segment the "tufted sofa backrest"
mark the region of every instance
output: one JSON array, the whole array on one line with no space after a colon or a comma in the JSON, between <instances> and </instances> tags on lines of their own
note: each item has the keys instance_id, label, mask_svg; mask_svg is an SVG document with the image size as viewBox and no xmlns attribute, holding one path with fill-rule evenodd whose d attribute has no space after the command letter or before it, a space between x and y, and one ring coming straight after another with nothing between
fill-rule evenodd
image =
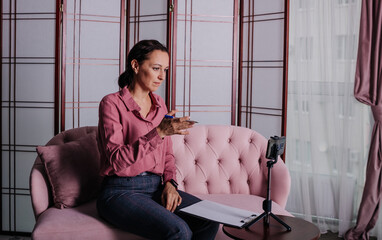
<instances>
[{"instance_id":1,"label":"tufted sofa backrest","mask_svg":"<svg viewBox=\"0 0 382 240\"><path fill-rule=\"evenodd\" d=\"M178 135L172 136L173 146L177 170L177 179L180 189L195 194L231 193L238 194L251 194L266 197L266 191L267 171L265 154L267 145L267 141L263 136L252 130L246 128L231 126L198 125L189 130L190 134L185 136ZM36 217L53 204L51 188L41 159L37 156L30 175L30 189L33 209ZM278 171L277 177L272 176L272 190L277 186L278 190L272 192L272 200L285 207L290 188L290 178L288 170L282 161L278 161L274 166L272 171ZM51 139L46 145L58 145L78 140L88 134L97 134L97 126L70 129L60 133ZM99 150L96 145L95 151Z\"/></svg>"},{"instance_id":2,"label":"tufted sofa backrest","mask_svg":"<svg viewBox=\"0 0 382 240\"><path fill-rule=\"evenodd\" d=\"M173 146L177 169L177 179L181 190L194 194L251 194L266 197L266 188L267 176L266 157L267 139L255 131L243 127L220 125L198 125L189 130L190 134L185 136L181 135L172 136ZM274 168L278 168L278 165L284 165L283 161L278 161ZM290 180L287 175L285 181Z\"/></svg>"}]
</instances>

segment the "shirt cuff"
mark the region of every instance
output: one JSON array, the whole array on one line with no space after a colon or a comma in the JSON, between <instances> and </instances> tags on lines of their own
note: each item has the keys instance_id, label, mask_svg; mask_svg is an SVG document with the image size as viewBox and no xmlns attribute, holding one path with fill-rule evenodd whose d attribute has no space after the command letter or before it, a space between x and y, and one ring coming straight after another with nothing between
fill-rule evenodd
<instances>
[{"instance_id":1,"label":"shirt cuff","mask_svg":"<svg viewBox=\"0 0 382 240\"><path fill-rule=\"evenodd\" d=\"M153 129L149 132L146 134L146 138L149 143L150 141L150 143L152 146L163 142L163 139L159 136L157 131L155 127L154 129Z\"/></svg>"},{"instance_id":2,"label":"shirt cuff","mask_svg":"<svg viewBox=\"0 0 382 240\"><path fill-rule=\"evenodd\" d=\"M176 174L164 174L163 179L164 183L165 183L171 180L172 179L174 179L176 182Z\"/></svg>"}]
</instances>

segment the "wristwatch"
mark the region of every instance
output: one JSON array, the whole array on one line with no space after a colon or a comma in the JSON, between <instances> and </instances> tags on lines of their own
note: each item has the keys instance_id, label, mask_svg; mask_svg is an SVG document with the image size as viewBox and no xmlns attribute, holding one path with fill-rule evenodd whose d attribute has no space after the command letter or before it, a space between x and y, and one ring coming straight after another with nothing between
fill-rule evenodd
<instances>
[{"instance_id":1,"label":"wristwatch","mask_svg":"<svg viewBox=\"0 0 382 240\"><path fill-rule=\"evenodd\" d=\"M167 182L170 182L177 190L178 188L178 183L173 179L172 179Z\"/></svg>"}]
</instances>

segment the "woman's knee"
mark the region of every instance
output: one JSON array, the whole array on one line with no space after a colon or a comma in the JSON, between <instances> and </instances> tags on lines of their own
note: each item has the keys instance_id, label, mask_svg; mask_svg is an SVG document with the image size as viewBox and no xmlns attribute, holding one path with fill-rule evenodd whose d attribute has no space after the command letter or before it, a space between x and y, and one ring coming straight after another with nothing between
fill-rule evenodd
<instances>
[{"instance_id":1,"label":"woman's knee","mask_svg":"<svg viewBox=\"0 0 382 240\"><path fill-rule=\"evenodd\" d=\"M192 232L187 223L183 222L179 222L176 224L172 224L172 226L169 226L167 230L167 233L165 239L169 239L174 240L172 239L191 240L192 238Z\"/></svg>"}]
</instances>

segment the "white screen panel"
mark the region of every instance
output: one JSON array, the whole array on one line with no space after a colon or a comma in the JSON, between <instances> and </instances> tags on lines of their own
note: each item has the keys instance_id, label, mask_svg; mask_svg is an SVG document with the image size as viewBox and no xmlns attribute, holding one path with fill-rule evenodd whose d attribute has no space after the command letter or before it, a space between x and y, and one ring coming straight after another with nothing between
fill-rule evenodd
<instances>
[{"instance_id":1,"label":"white screen panel","mask_svg":"<svg viewBox=\"0 0 382 240\"><path fill-rule=\"evenodd\" d=\"M81 0L81 13L84 14L93 14L103 16L120 16L120 14L121 0L106 0L108 1L102 0Z\"/></svg>"},{"instance_id":2,"label":"white screen panel","mask_svg":"<svg viewBox=\"0 0 382 240\"><path fill-rule=\"evenodd\" d=\"M284 20L276 20L274 21L267 21L259 22L255 23L254 30L254 60L278 60L283 59L283 28Z\"/></svg>"},{"instance_id":3,"label":"white screen panel","mask_svg":"<svg viewBox=\"0 0 382 240\"><path fill-rule=\"evenodd\" d=\"M55 1L49 0L32 0L34 1L28 0L17 0L17 12L20 13L29 13L33 12L40 13L44 12L45 13L55 13L55 9L56 5ZM7 1L3 1L5 2L9 2L9 0Z\"/></svg>"},{"instance_id":4,"label":"white screen panel","mask_svg":"<svg viewBox=\"0 0 382 240\"><path fill-rule=\"evenodd\" d=\"M158 21L154 22L144 22L140 23L140 40L147 39L153 39L157 40L166 46L166 41L167 37L166 36L167 26L167 22L165 21Z\"/></svg>"},{"instance_id":5,"label":"white screen panel","mask_svg":"<svg viewBox=\"0 0 382 240\"><path fill-rule=\"evenodd\" d=\"M67 22L66 27L66 37L67 41L65 42L66 46L65 53L67 60L67 62L72 62L75 55L78 50L79 44L79 37L75 38L74 36L78 36L79 32L79 23L78 18L77 16L74 22L73 16L68 15L70 16L67 17L70 18Z\"/></svg>"},{"instance_id":6,"label":"white screen panel","mask_svg":"<svg viewBox=\"0 0 382 240\"><path fill-rule=\"evenodd\" d=\"M271 0L273 1L265 0L254 0L254 4L255 14L264 14L272 12L284 12L284 0ZM302 0L305 1L307 0Z\"/></svg>"},{"instance_id":7,"label":"white screen panel","mask_svg":"<svg viewBox=\"0 0 382 240\"><path fill-rule=\"evenodd\" d=\"M233 23L203 23L195 22L192 26L192 58L195 59L232 60L233 30Z\"/></svg>"},{"instance_id":8,"label":"white screen panel","mask_svg":"<svg viewBox=\"0 0 382 240\"><path fill-rule=\"evenodd\" d=\"M1 231L18 232L32 232L34 224L34 218L29 195L29 173L36 156L35 149L36 145L43 145L54 136L54 116L55 46L55 7L56 1L40 0L32 1L21 0L17 1L2 1L3 7L3 13L11 14L3 14L4 19L2 27L3 31L2 88L2 161L2 195L3 203L1 211L3 224Z\"/></svg>"},{"instance_id":9,"label":"white screen panel","mask_svg":"<svg viewBox=\"0 0 382 240\"><path fill-rule=\"evenodd\" d=\"M54 72L55 72L53 63L51 64L21 64L17 66L16 85L16 93L18 101L33 101L54 102Z\"/></svg>"},{"instance_id":10,"label":"white screen panel","mask_svg":"<svg viewBox=\"0 0 382 240\"><path fill-rule=\"evenodd\" d=\"M84 107L80 109L80 117L81 115L80 121L80 125L83 126L97 126L98 124L98 103L96 106L90 107Z\"/></svg>"},{"instance_id":11,"label":"white screen panel","mask_svg":"<svg viewBox=\"0 0 382 240\"><path fill-rule=\"evenodd\" d=\"M188 76L189 72L189 68L184 69L183 67L177 67L176 70L176 77L177 75L176 84L176 90L177 88L176 95L176 101L177 105L185 104L189 104L189 100L188 102L189 96L189 92L184 90L189 87L189 80L188 82L189 77Z\"/></svg>"},{"instance_id":12,"label":"white screen panel","mask_svg":"<svg viewBox=\"0 0 382 240\"><path fill-rule=\"evenodd\" d=\"M90 125L97 125L98 121L98 115L97 111L91 111L91 116L83 115L82 109L98 109L99 102L105 95L118 91L118 86L117 82L120 69L120 56L124 51L121 47L120 41L121 31L120 33L121 21L121 1L81 1L81 5L76 1L68 1L67 36L66 54L65 104L65 129Z\"/></svg>"},{"instance_id":13,"label":"white screen panel","mask_svg":"<svg viewBox=\"0 0 382 240\"><path fill-rule=\"evenodd\" d=\"M167 12L167 0L154 0L156 1L150 0L141 0L139 1L140 7L140 15L155 15L159 13L163 13L166 14ZM134 7L134 4L132 0L131 7Z\"/></svg>"},{"instance_id":14,"label":"white screen panel","mask_svg":"<svg viewBox=\"0 0 382 240\"><path fill-rule=\"evenodd\" d=\"M166 0L158 0L154 1L148 0L139 0L136 6L136 1L130 1L130 11L129 9L130 17L129 21L130 25L130 29L129 38L130 44L129 49L137 42L141 40L148 39L155 39L165 45L167 41L167 6L168 4Z\"/></svg>"},{"instance_id":15,"label":"white screen panel","mask_svg":"<svg viewBox=\"0 0 382 240\"><path fill-rule=\"evenodd\" d=\"M32 208L30 196L22 195L18 195L16 198L16 203L17 207L16 212L16 220L17 230L20 232L30 232L32 228L33 229L35 222L35 220L33 212L33 208Z\"/></svg>"},{"instance_id":16,"label":"white screen panel","mask_svg":"<svg viewBox=\"0 0 382 240\"><path fill-rule=\"evenodd\" d=\"M185 17L183 15L186 12L186 8L190 9L191 1L178 1L177 4L178 2L177 10L178 8L178 13L180 14L182 14L178 16L178 20ZM187 6L186 4L187 2Z\"/></svg>"},{"instance_id":17,"label":"white screen panel","mask_svg":"<svg viewBox=\"0 0 382 240\"><path fill-rule=\"evenodd\" d=\"M240 114L242 126L249 127L262 133L268 137L271 132L275 135L280 135L282 125L283 91L284 83L283 75L284 71L283 67L284 49L284 1L280 0L273 1L259 0L245 0L243 3L244 7L243 24L243 52L242 59L243 67L241 70L242 93L241 98Z\"/></svg>"},{"instance_id":18,"label":"white screen panel","mask_svg":"<svg viewBox=\"0 0 382 240\"><path fill-rule=\"evenodd\" d=\"M202 124L213 125L228 125L232 124L230 119L231 115L230 108L227 113L227 111L223 112L192 112L190 115L192 120L198 121L198 122ZM216 107L214 110L217 111Z\"/></svg>"},{"instance_id":19,"label":"white screen panel","mask_svg":"<svg viewBox=\"0 0 382 240\"><path fill-rule=\"evenodd\" d=\"M191 93L191 98L192 104L199 105L231 105L232 81L232 70L229 68L204 68L193 68L192 72Z\"/></svg>"},{"instance_id":20,"label":"white screen panel","mask_svg":"<svg viewBox=\"0 0 382 240\"><path fill-rule=\"evenodd\" d=\"M2 194L2 209L9 209L9 211L3 211L2 215L3 219L2 224L2 229L6 230L10 230L11 228L11 224L9 221L9 216L12 215L13 211L12 207L11 209L9 208L10 204L10 201L12 204L13 200L13 196L12 195L10 199L8 194Z\"/></svg>"},{"instance_id":21,"label":"white screen panel","mask_svg":"<svg viewBox=\"0 0 382 240\"><path fill-rule=\"evenodd\" d=\"M275 19L277 20L262 21L251 23L245 23L243 26L243 59L247 60L252 57L256 60L279 60L283 58L284 32L284 25L283 19ZM255 50L251 51L252 47ZM279 15L276 16L279 18ZM248 36L250 37L248 40Z\"/></svg>"},{"instance_id":22,"label":"white screen panel","mask_svg":"<svg viewBox=\"0 0 382 240\"><path fill-rule=\"evenodd\" d=\"M194 0L192 1L187 1L187 7L184 1L179 1L178 11L177 34L177 58L176 81L176 103L177 109L184 110L186 115L196 116L201 124L230 124L232 121L232 88L235 83L235 78L233 75L234 49L238 46L233 46L234 32L234 1L230 0L218 1L208 1ZM219 4L219 8L215 7Z\"/></svg>"},{"instance_id":23,"label":"white screen panel","mask_svg":"<svg viewBox=\"0 0 382 240\"><path fill-rule=\"evenodd\" d=\"M18 57L34 56L39 57L54 57L55 47L55 42L54 33L47 31L48 28L54 31L55 27L55 20L37 20L29 21L23 20L25 21L18 21L17 24L16 42L17 48L17 53L16 53Z\"/></svg>"},{"instance_id":24,"label":"white screen panel","mask_svg":"<svg viewBox=\"0 0 382 240\"><path fill-rule=\"evenodd\" d=\"M8 110L4 108L2 108L2 120L1 124L2 130L3 128L1 139L2 137L2 143L4 144L8 144L9 142L9 134L7 129L9 129L9 123L8 116L3 114L8 114Z\"/></svg>"},{"instance_id":25,"label":"white screen panel","mask_svg":"<svg viewBox=\"0 0 382 240\"><path fill-rule=\"evenodd\" d=\"M2 87L1 91L2 95L2 101L6 101L10 99L10 94L11 96L12 94L12 89L10 89L9 80L9 65L7 64L2 64L2 83L1 81ZM11 90L11 94L10 93Z\"/></svg>"},{"instance_id":26,"label":"white screen panel","mask_svg":"<svg viewBox=\"0 0 382 240\"><path fill-rule=\"evenodd\" d=\"M32 167L37 156L36 152L31 149L29 151L29 149L25 147L24 149L27 151L21 151L17 153L16 154L16 158L17 160L15 166L16 164L16 170L17 174L15 187L25 189L29 189L29 177ZM22 150L23 148L24 147L18 147Z\"/></svg>"},{"instance_id":27,"label":"white screen panel","mask_svg":"<svg viewBox=\"0 0 382 240\"><path fill-rule=\"evenodd\" d=\"M9 21L4 18L3 21L3 26L2 24L3 29L2 48L2 57L5 58L10 56L10 52L12 52L14 47L12 44L11 46L9 40L9 36L10 30ZM4 58L3 61L6 61ZM3 68L4 70L4 65ZM8 37L5 37L6 36Z\"/></svg>"},{"instance_id":28,"label":"white screen panel","mask_svg":"<svg viewBox=\"0 0 382 240\"><path fill-rule=\"evenodd\" d=\"M81 24L80 42L81 40L80 50L81 58L96 58L101 60L104 59L110 59L115 60L118 65L119 61L119 54L120 50L119 45L119 37L120 29L119 22L110 23L83 21Z\"/></svg>"},{"instance_id":29,"label":"white screen panel","mask_svg":"<svg viewBox=\"0 0 382 240\"><path fill-rule=\"evenodd\" d=\"M209 1L203 0L192 0L192 4L193 12L199 15L215 15L223 17L231 17L232 20L233 8L234 4L232 0L207 0ZM183 1L178 1L181 2Z\"/></svg>"},{"instance_id":30,"label":"white screen panel","mask_svg":"<svg viewBox=\"0 0 382 240\"><path fill-rule=\"evenodd\" d=\"M74 128L79 125L77 119L78 121L78 116L77 112L79 111L77 109L78 107L76 103L76 108L74 108L72 103L66 103L65 108L66 108L65 115L65 128L68 129Z\"/></svg>"},{"instance_id":31,"label":"white screen panel","mask_svg":"<svg viewBox=\"0 0 382 240\"><path fill-rule=\"evenodd\" d=\"M23 109L16 109L16 143L20 145L45 145L54 135L54 109L42 109L27 108Z\"/></svg>"},{"instance_id":32,"label":"white screen panel","mask_svg":"<svg viewBox=\"0 0 382 240\"><path fill-rule=\"evenodd\" d=\"M253 35L249 32L251 29L251 28L250 24L246 23L244 23L243 26L243 39L242 37L243 46L242 57L244 61L248 60L250 56L250 52L251 46L250 47L251 41L251 39L248 39L248 35L251 36Z\"/></svg>"},{"instance_id":33,"label":"white screen panel","mask_svg":"<svg viewBox=\"0 0 382 240\"><path fill-rule=\"evenodd\" d=\"M178 28L177 32L178 30L177 40L176 45L177 43L177 59L179 60L183 60L189 58L189 51L190 41L191 39L187 33L187 31L189 31L191 25L190 22L187 22L183 20L178 22L177 24ZM184 20L184 17L179 16L179 18L183 18Z\"/></svg>"},{"instance_id":34,"label":"white screen panel","mask_svg":"<svg viewBox=\"0 0 382 240\"><path fill-rule=\"evenodd\" d=\"M252 103L254 106L258 106L262 107L282 109L282 94L283 87L282 80L283 68L257 68L253 70L254 77L256 75L256 80L253 84L253 88L252 92L253 94Z\"/></svg>"},{"instance_id":35,"label":"white screen panel","mask_svg":"<svg viewBox=\"0 0 382 240\"><path fill-rule=\"evenodd\" d=\"M13 3L11 7L10 2L10 0L3 0L2 3L2 11L3 13L7 13L11 12L11 8L12 8L12 12L14 12L14 7Z\"/></svg>"},{"instance_id":36,"label":"white screen panel","mask_svg":"<svg viewBox=\"0 0 382 240\"><path fill-rule=\"evenodd\" d=\"M111 93L118 91L118 77L119 65L115 66L111 65L110 66L94 65L81 65L80 80L80 97L81 101L94 101L99 102L106 94Z\"/></svg>"},{"instance_id":37,"label":"white screen panel","mask_svg":"<svg viewBox=\"0 0 382 240\"><path fill-rule=\"evenodd\" d=\"M74 88L74 82L77 82L78 80L77 69L78 68L74 69L75 65L70 63L71 64L67 63L66 66L66 77L65 88L66 102L70 102L75 101L78 99L77 96L78 95ZM76 96L76 99L73 99L74 96Z\"/></svg>"},{"instance_id":38,"label":"white screen panel","mask_svg":"<svg viewBox=\"0 0 382 240\"><path fill-rule=\"evenodd\" d=\"M268 138L271 136L275 136L275 135L279 136L281 132L281 125L282 121L281 117L264 115L254 114L252 117L252 129L253 129L261 134L266 138Z\"/></svg>"},{"instance_id":39,"label":"white screen panel","mask_svg":"<svg viewBox=\"0 0 382 240\"><path fill-rule=\"evenodd\" d=\"M14 158L10 155L14 153L7 151L9 147L3 147L2 156L3 161L2 162L1 164L2 170L1 174L2 186L0 187L5 188L9 188L11 185L9 177L9 172L13 172L13 164L9 164L11 163L11 158ZM5 212L8 212L3 210L3 218ZM6 160L5 162L4 160L5 158ZM13 179L10 180L13 181Z\"/></svg>"}]
</instances>

